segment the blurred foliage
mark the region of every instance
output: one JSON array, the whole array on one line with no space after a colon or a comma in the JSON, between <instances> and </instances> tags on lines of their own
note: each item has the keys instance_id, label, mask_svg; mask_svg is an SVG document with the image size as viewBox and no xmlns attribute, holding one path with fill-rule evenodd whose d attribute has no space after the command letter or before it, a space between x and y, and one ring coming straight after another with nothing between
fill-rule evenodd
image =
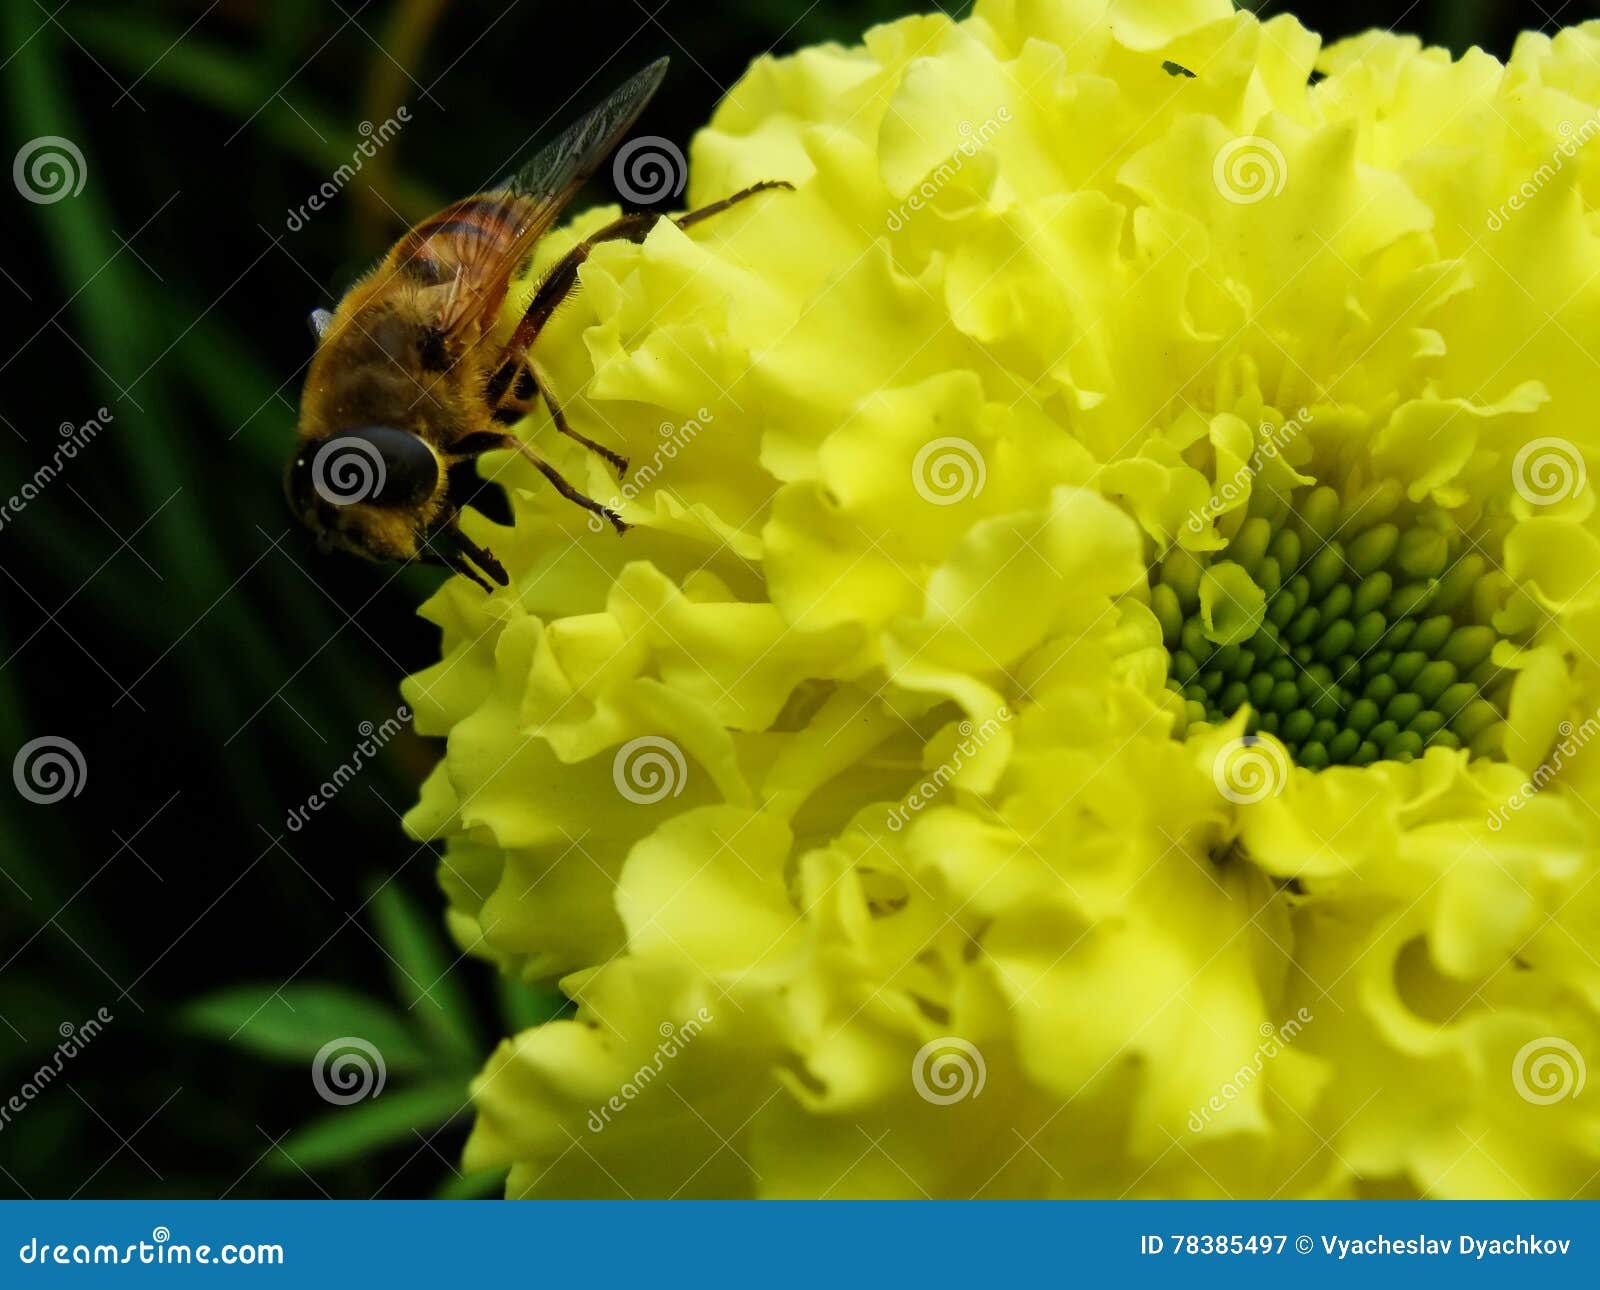
<instances>
[{"instance_id":1,"label":"blurred foliage","mask_svg":"<svg viewBox=\"0 0 1600 1290\"><path fill-rule=\"evenodd\" d=\"M663 52L675 61L648 128L684 141L756 54L857 37L868 24L932 6L903 0L616 0L579 5L391 0L16 0L0 9L7 148L50 134L72 140L86 160L82 192L49 205L12 200L0 285L14 316L0 415L0 496L15 495L53 453L59 433L108 409L110 425L0 529L0 725L6 757L42 733L72 739L89 769L80 795L48 806L0 793L0 1102L56 1053L62 1028L106 1010L114 1018L0 1134L0 1196L490 1195L499 1179L459 1177L467 1082L497 1037L553 1016L563 1001L549 988L510 986L444 944L430 851L409 845L397 823L438 752L406 729L300 832L284 821L357 746L361 721L380 723L396 712L398 678L432 659L435 633L413 615L438 573L378 569L317 555L286 517L278 489L309 345L304 322L412 220L483 183L604 90ZM1475 41L1503 56L1517 27L1550 25L1539 7L1477 0L1285 5L1330 37L1394 23L1460 49ZM316 1096L309 1064L330 1035L364 1034L384 1051L390 1081L379 1099L333 1108ZM330 205L293 230L286 220L401 103L413 119Z\"/></svg>"}]
</instances>

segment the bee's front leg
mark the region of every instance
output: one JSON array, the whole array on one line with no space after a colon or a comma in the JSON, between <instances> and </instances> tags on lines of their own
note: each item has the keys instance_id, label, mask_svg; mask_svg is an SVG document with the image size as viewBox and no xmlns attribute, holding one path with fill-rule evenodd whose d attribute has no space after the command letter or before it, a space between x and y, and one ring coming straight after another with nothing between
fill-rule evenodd
<instances>
[{"instance_id":1,"label":"bee's front leg","mask_svg":"<svg viewBox=\"0 0 1600 1290\"><path fill-rule=\"evenodd\" d=\"M514 435L489 432L476 432L449 445L447 451L461 460L473 460L484 452L498 450L516 450L534 465L566 499L611 523L620 535L629 527L615 511L581 492L529 446Z\"/></svg>"},{"instance_id":2,"label":"bee's front leg","mask_svg":"<svg viewBox=\"0 0 1600 1290\"><path fill-rule=\"evenodd\" d=\"M452 518L423 540L418 558L426 563L440 565L466 577L488 592L495 590L491 582L502 587L510 585L509 574L491 552L473 542L460 530L458 518Z\"/></svg>"}]
</instances>

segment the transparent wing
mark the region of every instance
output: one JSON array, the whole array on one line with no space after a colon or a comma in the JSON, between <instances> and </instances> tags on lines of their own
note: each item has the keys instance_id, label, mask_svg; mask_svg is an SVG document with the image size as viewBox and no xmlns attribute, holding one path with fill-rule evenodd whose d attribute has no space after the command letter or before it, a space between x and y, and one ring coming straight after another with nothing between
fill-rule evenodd
<instances>
[{"instance_id":1,"label":"transparent wing","mask_svg":"<svg viewBox=\"0 0 1600 1290\"><path fill-rule=\"evenodd\" d=\"M548 144L528 162L483 196L468 200L474 222L500 229L501 236L484 240L485 254L467 259L458 267L457 280L460 286L440 321L442 331L455 334L499 307L508 282L578 190L637 119L664 79L669 60L661 58L642 70Z\"/></svg>"},{"instance_id":2,"label":"transparent wing","mask_svg":"<svg viewBox=\"0 0 1600 1290\"><path fill-rule=\"evenodd\" d=\"M664 79L669 60L662 58L650 64L536 154L533 159L497 187L542 206L550 202L562 207L637 119Z\"/></svg>"}]
</instances>

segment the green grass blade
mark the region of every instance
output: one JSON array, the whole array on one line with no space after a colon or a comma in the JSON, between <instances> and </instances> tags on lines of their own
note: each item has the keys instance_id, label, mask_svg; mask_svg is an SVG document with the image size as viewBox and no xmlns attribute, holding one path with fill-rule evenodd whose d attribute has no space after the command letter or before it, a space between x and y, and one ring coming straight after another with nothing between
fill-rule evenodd
<instances>
[{"instance_id":1,"label":"green grass blade","mask_svg":"<svg viewBox=\"0 0 1600 1290\"><path fill-rule=\"evenodd\" d=\"M468 1099L464 1085L441 1083L383 1093L367 1101L338 1108L293 1132L279 1144L279 1151L272 1156L268 1167L275 1172L307 1171L344 1163L397 1143L410 1142L420 1149L426 1134L467 1109Z\"/></svg>"},{"instance_id":2,"label":"green grass blade","mask_svg":"<svg viewBox=\"0 0 1600 1290\"><path fill-rule=\"evenodd\" d=\"M417 1021L464 1067L475 1072L486 1053L472 1023L471 1003L459 977L463 966L457 953L446 947L436 928L435 916L422 912L396 881L389 881L372 896L371 909L376 932L386 951L396 993Z\"/></svg>"},{"instance_id":3,"label":"green grass blade","mask_svg":"<svg viewBox=\"0 0 1600 1290\"><path fill-rule=\"evenodd\" d=\"M386 1005L357 992L336 985L312 984L283 986L249 985L230 987L190 1003L180 1012L180 1024L198 1033L239 1044L261 1056L282 1061L311 1061L330 1041L351 1036L375 1046L386 1068L416 1070L430 1066L429 1055L412 1028Z\"/></svg>"}]
</instances>

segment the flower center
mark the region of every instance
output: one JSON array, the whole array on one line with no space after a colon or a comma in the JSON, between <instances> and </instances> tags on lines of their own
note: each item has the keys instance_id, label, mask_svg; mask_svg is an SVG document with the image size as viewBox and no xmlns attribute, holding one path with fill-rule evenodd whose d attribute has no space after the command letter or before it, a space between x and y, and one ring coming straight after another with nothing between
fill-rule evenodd
<instances>
[{"instance_id":1,"label":"flower center","mask_svg":"<svg viewBox=\"0 0 1600 1290\"><path fill-rule=\"evenodd\" d=\"M1248 731L1275 734L1301 766L1364 765L1383 759L1410 761L1429 746L1466 747L1475 755L1495 755L1501 746L1507 676L1489 660L1500 635L1488 622L1496 606L1483 578L1489 563L1441 512L1404 507L1403 491L1391 481L1346 500L1328 486L1298 490L1290 499L1258 491L1225 551L1197 554L1175 548L1152 573L1152 601L1171 659L1167 686L1184 698L1188 723L1222 723L1249 704Z\"/></svg>"}]
</instances>

